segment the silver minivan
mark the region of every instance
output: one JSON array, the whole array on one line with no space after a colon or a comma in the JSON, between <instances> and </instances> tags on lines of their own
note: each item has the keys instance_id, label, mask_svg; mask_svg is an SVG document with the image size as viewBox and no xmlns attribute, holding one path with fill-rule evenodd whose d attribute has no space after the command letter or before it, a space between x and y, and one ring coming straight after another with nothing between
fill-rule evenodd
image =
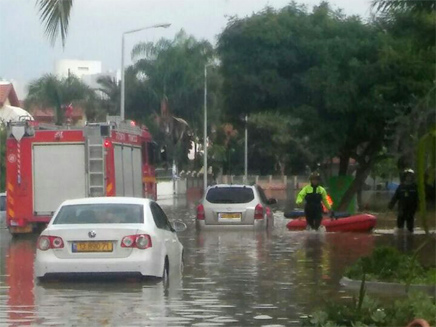
<instances>
[{"instance_id":1,"label":"silver minivan","mask_svg":"<svg viewBox=\"0 0 436 327\"><path fill-rule=\"evenodd\" d=\"M249 227L257 229L273 228L274 220L272 211L269 206L278 202L274 199L268 199L260 186L256 185L235 185L219 184L207 188L204 196L197 207L196 223L197 229L202 229L206 227Z\"/></svg>"}]
</instances>

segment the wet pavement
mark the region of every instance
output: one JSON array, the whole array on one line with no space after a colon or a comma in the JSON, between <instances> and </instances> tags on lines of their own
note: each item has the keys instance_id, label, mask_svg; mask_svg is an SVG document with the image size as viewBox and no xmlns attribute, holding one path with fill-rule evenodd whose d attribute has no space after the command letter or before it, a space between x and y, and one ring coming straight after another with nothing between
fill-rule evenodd
<instances>
[{"instance_id":1,"label":"wet pavement","mask_svg":"<svg viewBox=\"0 0 436 327\"><path fill-rule=\"evenodd\" d=\"M196 232L194 223L195 205L183 199L158 200L171 220L182 219L189 228L178 235L185 248L185 267L183 275L171 275L168 288L158 281L123 280L119 281L55 281L41 284L35 280L33 270L36 236L12 239L6 230L0 230L0 326L300 326L300 316L311 312L325 302L337 298L346 298L354 295L340 287L339 282L346 267L362 256L369 254L376 245L389 244L408 251L419 245L420 235L397 237L386 231L368 234L289 232L285 226L288 221L279 210L275 213L275 228L269 232L223 230ZM427 252L426 258L434 258L434 243Z\"/></svg>"}]
</instances>

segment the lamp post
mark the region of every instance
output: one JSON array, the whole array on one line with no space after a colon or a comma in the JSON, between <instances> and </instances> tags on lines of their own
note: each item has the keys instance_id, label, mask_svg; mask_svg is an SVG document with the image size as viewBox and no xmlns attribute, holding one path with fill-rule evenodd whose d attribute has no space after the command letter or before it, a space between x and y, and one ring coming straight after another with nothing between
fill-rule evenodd
<instances>
[{"instance_id":1,"label":"lamp post","mask_svg":"<svg viewBox=\"0 0 436 327\"><path fill-rule=\"evenodd\" d=\"M247 128L248 122L248 115L245 115L245 144L244 149L245 147L244 162L244 183L247 184L248 182L248 126Z\"/></svg>"},{"instance_id":2,"label":"lamp post","mask_svg":"<svg viewBox=\"0 0 436 327\"><path fill-rule=\"evenodd\" d=\"M137 32L144 30L155 28L168 28L171 24L165 23L167 24L158 24L145 27L137 29L127 31L122 33L122 41L121 52L122 50L121 59L121 89L120 112L121 120L124 121L125 117L125 89L124 68L124 53L125 39L125 35Z\"/></svg>"},{"instance_id":3,"label":"lamp post","mask_svg":"<svg viewBox=\"0 0 436 327\"><path fill-rule=\"evenodd\" d=\"M214 65L214 63L209 63L204 66L204 192L206 192L207 186L208 169L207 164L207 68L210 66Z\"/></svg>"}]
</instances>

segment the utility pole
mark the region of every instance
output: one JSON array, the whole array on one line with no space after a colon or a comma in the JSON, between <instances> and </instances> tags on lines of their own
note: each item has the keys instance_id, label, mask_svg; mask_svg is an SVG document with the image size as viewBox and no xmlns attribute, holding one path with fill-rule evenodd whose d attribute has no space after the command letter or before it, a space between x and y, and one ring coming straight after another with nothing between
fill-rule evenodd
<instances>
[{"instance_id":1,"label":"utility pole","mask_svg":"<svg viewBox=\"0 0 436 327\"><path fill-rule=\"evenodd\" d=\"M248 127L247 129L248 121L248 116L246 113L245 118L245 151L244 170L244 184L247 184L248 182Z\"/></svg>"}]
</instances>

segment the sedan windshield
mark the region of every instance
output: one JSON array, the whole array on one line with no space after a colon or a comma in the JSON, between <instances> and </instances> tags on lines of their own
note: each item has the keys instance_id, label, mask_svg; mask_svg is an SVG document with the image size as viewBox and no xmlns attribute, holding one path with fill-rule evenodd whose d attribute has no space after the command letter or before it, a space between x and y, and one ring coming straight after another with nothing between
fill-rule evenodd
<instances>
[{"instance_id":1,"label":"sedan windshield","mask_svg":"<svg viewBox=\"0 0 436 327\"><path fill-rule=\"evenodd\" d=\"M69 205L63 206L54 220L52 224L112 224L143 223L144 219L143 216L143 206L135 204L84 204L82 205Z\"/></svg>"},{"instance_id":2,"label":"sedan windshield","mask_svg":"<svg viewBox=\"0 0 436 327\"><path fill-rule=\"evenodd\" d=\"M211 188L207 193L206 200L211 203L230 203L228 204L237 203L246 203L251 202L254 198L254 194L252 188L242 187L219 187L215 188Z\"/></svg>"}]
</instances>

